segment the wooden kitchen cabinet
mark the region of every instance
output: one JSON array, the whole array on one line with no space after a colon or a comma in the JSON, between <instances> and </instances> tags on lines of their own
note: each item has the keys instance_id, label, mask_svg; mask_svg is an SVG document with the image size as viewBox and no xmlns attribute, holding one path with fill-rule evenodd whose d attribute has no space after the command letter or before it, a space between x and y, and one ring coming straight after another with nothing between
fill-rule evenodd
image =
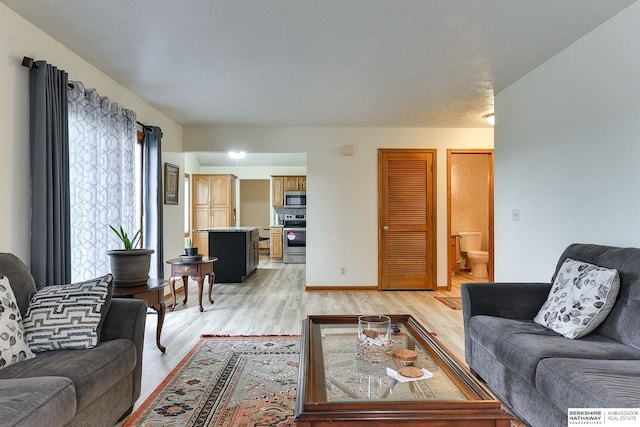
<instances>
[{"instance_id":1,"label":"wooden kitchen cabinet","mask_svg":"<svg viewBox=\"0 0 640 427\"><path fill-rule=\"evenodd\" d=\"M306 176L271 176L272 184L272 207L284 207L284 191L306 191Z\"/></svg>"},{"instance_id":2,"label":"wooden kitchen cabinet","mask_svg":"<svg viewBox=\"0 0 640 427\"><path fill-rule=\"evenodd\" d=\"M284 176L284 183L285 191L306 191L306 176Z\"/></svg>"},{"instance_id":3,"label":"wooden kitchen cabinet","mask_svg":"<svg viewBox=\"0 0 640 427\"><path fill-rule=\"evenodd\" d=\"M273 225L270 229L270 253L271 259L276 260L283 260L283 227L273 227Z\"/></svg>"},{"instance_id":4,"label":"wooden kitchen cabinet","mask_svg":"<svg viewBox=\"0 0 640 427\"><path fill-rule=\"evenodd\" d=\"M215 227L234 227L236 223L236 207L235 198L237 177L229 174L213 174L209 175L195 174L192 177L192 229L205 229ZM208 256L208 232L193 232L193 240L194 246L199 248L201 254Z\"/></svg>"},{"instance_id":5,"label":"wooden kitchen cabinet","mask_svg":"<svg viewBox=\"0 0 640 427\"><path fill-rule=\"evenodd\" d=\"M285 176L284 179L284 183L285 191L299 191L298 184L298 176Z\"/></svg>"},{"instance_id":6,"label":"wooden kitchen cabinet","mask_svg":"<svg viewBox=\"0 0 640 427\"><path fill-rule=\"evenodd\" d=\"M280 207L284 206L284 176L272 176L272 206L276 207Z\"/></svg>"}]
</instances>

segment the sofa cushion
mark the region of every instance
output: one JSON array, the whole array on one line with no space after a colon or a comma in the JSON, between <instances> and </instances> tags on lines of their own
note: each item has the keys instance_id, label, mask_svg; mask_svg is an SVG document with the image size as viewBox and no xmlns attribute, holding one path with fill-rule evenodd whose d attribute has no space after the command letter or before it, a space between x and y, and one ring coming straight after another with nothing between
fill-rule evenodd
<instances>
[{"instance_id":1,"label":"sofa cushion","mask_svg":"<svg viewBox=\"0 0 640 427\"><path fill-rule=\"evenodd\" d=\"M540 392L554 402L556 406L565 411L569 408L640 408L640 360L593 360L558 358L549 358L541 361L536 374L536 386Z\"/></svg>"},{"instance_id":2,"label":"sofa cushion","mask_svg":"<svg viewBox=\"0 0 640 427\"><path fill-rule=\"evenodd\" d=\"M101 326L106 315L111 298L112 276L109 274L103 277L69 285L49 286L36 292L31 299L24 322L24 326L30 348L34 352L65 349L84 349L91 348L97 345Z\"/></svg>"},{"instance_id":3,"label":"sofa cushion","mask_svg":"<svg viewBox=\"0 0 640 427\"><path fill-rule=\"evenodd\" d=\"M27 343L22 321L22 317L9 281L8 277L0 277L0 369L17 362L35 357L35 355L30 349Z\"/></svg>"},{"instance_id":4,"label":"sofa cushion","mask_svg":"<svg viewBox=\"0 0 640 427\"><path fill-rule=\"evenodd\" d=\"M5 379L0 380L0 424L9 425L19 427L45 427L64 426L74 417L76 410L75 390L72 381L67 378L59 377L40 377L36 378Z\"/></svg>"},{"instance_id":5,"label":"sofa cushion","mask_svg":"<svg viewBox=\"0 0 640 427\"><path fill-rule=\"evenodd\" d=\"M503 364L534 385L537 365L543 359L553 357L561 357L585 359L640 359L640 350L620 343L598 334L594 333L577 340L571 340L529 320L518 320L479 315L471 318L468 331L470 338L483 347Z\"/></svg>"},{"instance_id":6,"label":"sofa cushion","mask_svg":"<svg viewBox=\"0 0 640 427\"><path fill-rule=\"evenodd\" d=\"M605 268L581 261L577 261L569 258L565 260L558 271L547 299L534 319L535 322L544 326L571 339L579 338L588 334L602 323L613 307L619 290L620 282L617 270Z\"/></svg>"},{"instance_id":7,"label":"sofa cushion","mask_svg":"<svg viewBox=\"0 0 640 427\"><path fill-rule=\"evenodd\" d=\"M119 339L110 341L102 342L94 348L81 350L65 350L42 352L37 354L36 358L12 365L0 371L0 378L32 378L44 376L60 376L70 378L75 387L77 398L77 411L80 411L119 381L126 375L130 375L136 365L136 350L133 342L126 339Z\"/></svg>"}]
</instances>

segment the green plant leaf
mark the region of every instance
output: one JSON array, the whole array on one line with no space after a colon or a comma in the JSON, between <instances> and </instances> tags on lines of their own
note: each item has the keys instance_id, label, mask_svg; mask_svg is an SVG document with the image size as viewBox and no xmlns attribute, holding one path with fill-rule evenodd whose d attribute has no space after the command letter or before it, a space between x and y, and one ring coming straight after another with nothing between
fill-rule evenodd
<instances>
[{"instance_id":1,"label":"green plant leaf","mask_svg":"<svg viewBox=\"0 0 640 427\"><path fill-rule=\"evenodd\" d=\"M134 235L131 240L128 235L121 225L118 230L110 224L109 226L119 238L123 244L124 250L130 251L130 250L134 249L141 239L142 235L142 228L139 229Z\"/></svg>"}]
</instances>

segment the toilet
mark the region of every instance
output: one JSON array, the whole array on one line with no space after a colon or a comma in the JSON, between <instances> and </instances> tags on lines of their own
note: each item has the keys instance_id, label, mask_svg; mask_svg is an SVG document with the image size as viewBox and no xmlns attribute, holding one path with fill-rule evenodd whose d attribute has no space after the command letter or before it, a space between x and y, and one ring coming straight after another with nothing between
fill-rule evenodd
<instances>
[{"instance_id":1,"label":"toilet","mask_svg":"<svg viewBox=\"0 0 640 427\"><path fill-rule=\"evenodd\" d=\"M466 253L468 261L471 266L471 275L480 278L488 278L487 264L489 260L489 252L481 250L482 233L478 231L468 231L466 232L459 232L460 252Z\"/></svg>"}]
</instances>

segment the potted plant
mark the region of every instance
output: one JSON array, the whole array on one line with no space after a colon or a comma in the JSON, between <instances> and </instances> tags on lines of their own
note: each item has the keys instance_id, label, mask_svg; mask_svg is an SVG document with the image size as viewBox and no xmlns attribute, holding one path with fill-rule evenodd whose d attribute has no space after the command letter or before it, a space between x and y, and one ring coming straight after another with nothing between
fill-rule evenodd
<instances>
[{"instance_id":1,"label":"potted plant","mask_svg":"<svg viewBox=\"0 0 640 427\"><path fill-rule=\"evenodd\" d=\"M193 242L191 238L187 238L185 242L185 255L188 256L194 256L198 255L198 249L197 247L193 247Z\"/></svg>"},{"instance_id":2,"label":"potted plant","mask_svg":"<svg viewBox=\"0 0 640 427\"><path fill-rule=\"evenodd\" d=\"M123 245L123 249L108 250L106 254L110 256L111 274L112 272L114 286L125 287L137 286L146 284L149 277L148 273L150 265L151 255L154 251L153 249L136 248L142 237L142 227L131 238L121 225L118 229L110 225L109 226L119 238Z\"/></svg>"}]
</instances>

